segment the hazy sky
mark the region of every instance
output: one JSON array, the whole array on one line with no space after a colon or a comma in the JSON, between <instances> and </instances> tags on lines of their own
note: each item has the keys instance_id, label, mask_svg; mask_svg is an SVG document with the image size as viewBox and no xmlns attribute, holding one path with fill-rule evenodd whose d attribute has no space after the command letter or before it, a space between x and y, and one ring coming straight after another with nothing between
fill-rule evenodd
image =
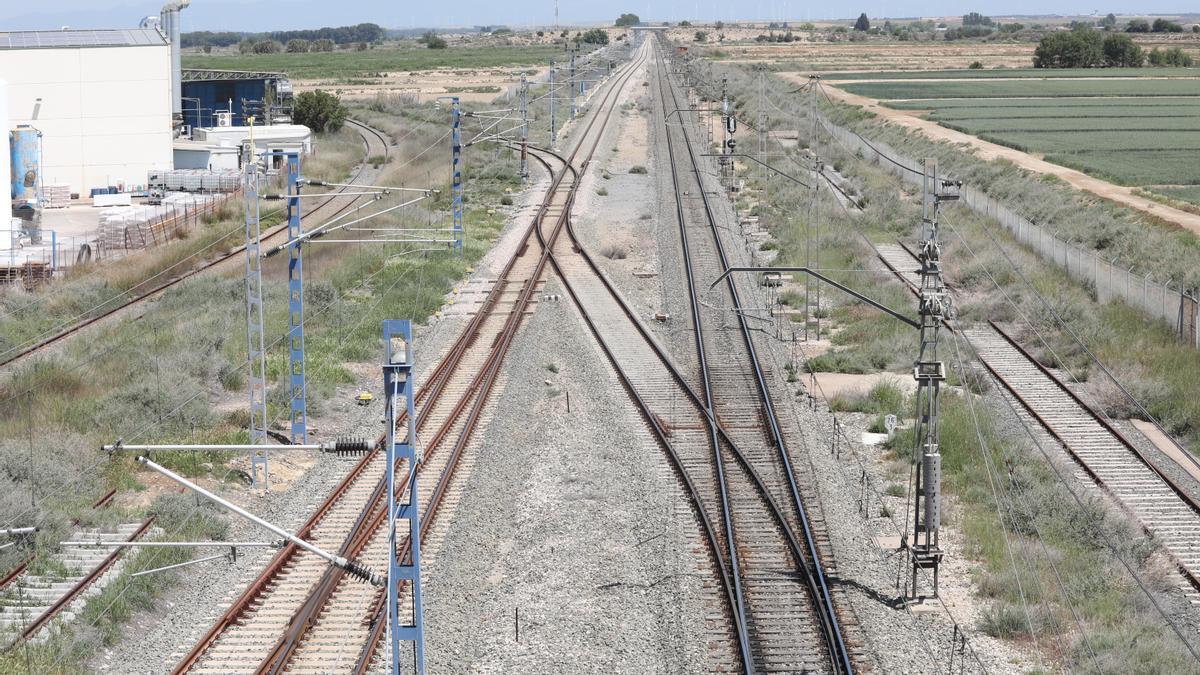
<instances>
[{"instance_id":1,"label":"hazy sky","mask_svg":"<svg viewBox=\"0 0 1200 675\"><path fill-rule=\"evenodd\" d=\"M873 17L897 17L959 15L970 10L992 15L1019 14L1153 13L1170 14L1196 10L1196 3L1189 0L1127 0L1118 3L1105 0L980 0L966 4L944 0L860 0L851 4L773 0L619 0L615 2L585 2L581 0L559 0L559 14L561 23L608 22L627 10L651 20L710 19L794 19L851 18L863 10ZM465 26L484 24L548 25L554 22L554 0L468 0L429 2L414 0L195 0L183 14L183 30L239 30L254 31L343 25L371 21L386 27ZM145 15L157 14L162 0L53 0L43 3L0 0L0 30L109 27L134 26Z\"/></svg>"}]
</instances>

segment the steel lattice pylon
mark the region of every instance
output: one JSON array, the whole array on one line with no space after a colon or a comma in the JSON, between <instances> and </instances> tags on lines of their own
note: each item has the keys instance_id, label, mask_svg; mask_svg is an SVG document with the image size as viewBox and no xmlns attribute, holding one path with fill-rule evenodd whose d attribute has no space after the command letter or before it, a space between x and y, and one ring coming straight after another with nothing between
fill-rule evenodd
<instances>
[{"instance_id":1,"label":"steel lattice pylon","mask_svg":"<svg viewBox=\"0 0 1200 675\"><path fill-rule=\"evenodd\" d=\"M407 320L383 321L384 361L382 365L386 400L388 513L389 555L387 590L387 611L390 672L399 674L402 642L413 642L415 671L419 674L424 673L423 619L420 571L420 520L417 486L417 467L421 460L416 448L414 393L416 389L412 341L411 322ZM400 623L400 586L403 582L409 584L411 601L411 623ZM404 538L400 530L403 521L407 521L409 545L405 551L400 548ZM396 491L398 462L404 478L399 496ZM406 414L405 426L396 428L401 414Z\"/></svg>"},{"instance_id":2,"label":"steel lattice pylon","mask_svg":"<svg viewBox=\"0 0 1200 675\"><path fill-rule=\"evenodd\" d=\"M245 288L247 308L248 368L248 384L250 409L249 430L249 440L252 445L263 445L263 450L255 450L250 453L252 484L258 485L260 466L264 486L269 487L268 466L268 452L265 445L267 420L266 403L266 381L260 240L260 176L257 159L251 146L246 153L244 164L243 181L245 208Z\"/></svg>"},{"instance_id":3,"label":"steel lattice pylon","mask_svg":"<svg viewBox=\"0 0 1200 675\"><path fill-rule=\"evenodd\" d=\"M463 192L464 188L462 174L462 150L460 124L461 118L460 101L458 97L451 97L452 109L452 199L453 221L453 244L456 252L461 254L463 245Z\"/></svg>"},{"instance_id":4,"label":"steel lattice pylon","mask_svg":"<svg viewBox=\"0 0 1200 675\"><path fill-rule=\"evenodd\" d=\"M298 153L287 153L287 209L289 245L288 250L289 366L290 438L293 444L307 444L306 423L306 383L305 379L303 276L301 210L300 201L300 158Z\"/></svg>"},{"instance_id":5,"label":"steel lattice pylon","mask_svg":"<svg viewBox=\"0 0 1200 675\"><path fill-rule=\"evenodd\" d=\"M938 595L938 573L944 552L940 548L939 536L941 509L941 463L939 421L940 405L939 401L940 385L945 379L945 365L938 357L939 332L950 311L950 302L943 283L940 253L938 214L941 202L957 199L957 193L942 194L937 176L936 160L926 158L924 167L922 232L921 247L918 256L921 266L920 309L920 351L914 366L914 377L917 383L916 459L914 502L913 541L911 546L912 578L911 598L919 597L917 589L919 569L931 569L933 577L932 590L934 597Z\"/></svg>"}]
</instances>

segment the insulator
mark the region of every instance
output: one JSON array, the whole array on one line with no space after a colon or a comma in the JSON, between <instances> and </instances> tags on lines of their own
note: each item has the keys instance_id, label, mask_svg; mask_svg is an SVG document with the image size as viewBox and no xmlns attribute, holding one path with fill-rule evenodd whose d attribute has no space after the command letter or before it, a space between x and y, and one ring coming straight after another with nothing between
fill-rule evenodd
<instances>
[{"instance_id":1,"label":"insulator","mask_svg":"<svg viewBox=\"0 0 1200 675\"><path fill-rule=\"evenodd\" d=\"M384 583L383 579L376 574L369 568L363 564L355 561L347 561L344 567L346 572L358 579L376 586L382 586Z\"/></svg>"},{"instance_id":2,"label":"insulator","mask_svg":"<svg viewBox=\"0 0 1200 675\"><path fill-rule=\"evenodd\" d=\"M335 453L341 456L358 456L365 455L370 449L369 445L364 438L351 438L339 438L335 444Z\"/></svg>"}]
</instances>

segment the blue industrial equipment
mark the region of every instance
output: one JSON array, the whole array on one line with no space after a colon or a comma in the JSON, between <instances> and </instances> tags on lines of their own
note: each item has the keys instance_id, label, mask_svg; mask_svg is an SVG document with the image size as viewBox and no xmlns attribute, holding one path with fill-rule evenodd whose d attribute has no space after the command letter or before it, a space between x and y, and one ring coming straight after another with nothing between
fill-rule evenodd
<instances>
[{"instance_id":1,"label":"blue industrial equipment","mask_svg":"<svg viewBox=\"0 0 1200 675\"><path fill-rule=\"evenodd\" d=\"M11 216L20 218L25 223L24 227L33 239L33 243L40 243L40 233L39 229L43 205L42 182L42 133L30 125L19 125L10 132L11 150L11 184L12 214L0 214L5 219Z\"/></svg>"},{"instance_id":2,"label":"blue industrial equipment","mask_svg":"<svg viewBox=\"0 0 1200 675\"><path fill-rule=\"evenodd\" d=\"M463 245L463 183L461 165L461 155L462 147L461 142L460 123L461 115L459 97L451 97L452 107L452 199L453 221L453 235L454 247L457 253L461 254Z\"/></svg>"},{"instance_id":3,"label":"blue industrial equipment","mask_svg":"<svg viewBox=\"0 0 1200 675\"><path fill-rule=\"evenodd\" d=\"M414 397L416 391L411 324L408 320L383 321L384 361L382 365L386 400L387 446L387 466L389 558L387 588L387 614L391 673L400 673L401 644L405 642L413 643L415 672L420 675L424 674L424 652L420 568L420 524L416 469L420 461L416 448ZM401 623L399 595L401 583L408 583L412 600L411 623ZM399 533L400 521L408 521L409 545L405 551L397 547L403 540ZM399 496L396 491L397 462L401 459L404 482ZM396 429L402 413L406 415L404 428Z\"/></svg>"},{"instance_id":4,"label":"blue industrial equipment","mask_svg":"<svg viewBox=\"0 0 1200 675\"><path fill-rule=\"evenodd\" d=\"M303 283L301 207L300 202L300 155L295 152L286 153L288 182L287 186L288 248L289 363L290 405L290 439L293 444L307 443L306 426L306 380L305 376Z\"/></svg>"},{"instance_id":5,"label":"blue industrial equipment","mask_svg":"<svg viewBox=\"0 0 1200 675\"><path fill-rule=\"evenodd\" d=\"M11 131L11 195L14 205L19 201L40 205L41 189L41 132L28 125L21 125Z\"/></svg>"},{"instance_id":6,"label":"blue industrial equipment","mask_svg":"<svg viewBox=\"0 0 1200 675\"><path fill-rule=\"evenodd\" d=\"M192 128L219 126L220 113L229 113L233 125L246 125L249 116L257 115L256 125L271 124L283 117L290 117L293 103L292 86L283 73L197 70L183 70L182 94L184 123Z\"/></svg>"}]
</instances>

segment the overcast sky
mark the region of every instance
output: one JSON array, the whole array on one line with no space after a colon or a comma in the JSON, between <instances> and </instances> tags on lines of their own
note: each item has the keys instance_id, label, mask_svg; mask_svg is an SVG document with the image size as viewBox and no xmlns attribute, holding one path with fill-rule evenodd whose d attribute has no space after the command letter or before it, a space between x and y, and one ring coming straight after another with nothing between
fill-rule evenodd
<instances>
[{"instance_id":1,"label":"overcast sky","mask_svg":"<svg viewBox=\"0 0 1200 675\"><path fill-rule=\"evenodd\" d=\"M613 2L558 0L561 23L611 22L620 12L631 11L648 20L715 19L808 19L851 18L863 10L873 17L949 16L975 10L990 15L1025 14L1155 13L1172 14L1198 10L1193 0L1127 0L1118 3L1105 0L981 0L967 4L945 0L861 0L850 4L777 0L620 0ZM547 25L554 23L554 0L468 0L429 2L414 0L195 0L183 14L183 30L235 30L254 31L319 27L371 22L387 27L466 26L486 24ZM162 0L53 0L47 3L0 0L0 30L38 29L123 27L136 25L141 17L158 13Z\"/></svg>"}]
</instances>

